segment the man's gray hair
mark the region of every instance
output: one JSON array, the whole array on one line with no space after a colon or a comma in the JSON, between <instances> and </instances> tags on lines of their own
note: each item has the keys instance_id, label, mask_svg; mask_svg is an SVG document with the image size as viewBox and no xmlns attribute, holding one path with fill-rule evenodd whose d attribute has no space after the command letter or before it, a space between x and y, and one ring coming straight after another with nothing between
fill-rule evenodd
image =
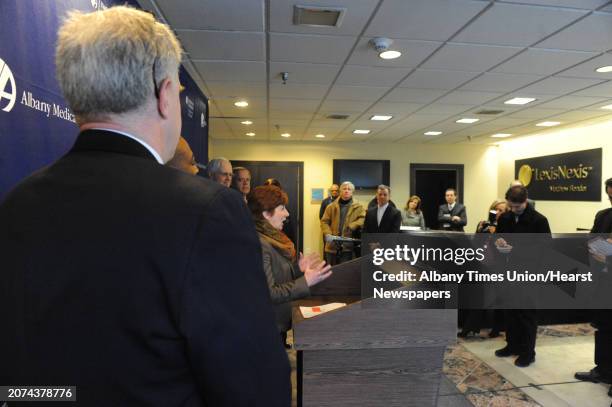
<instances>
[{"instance_id":1,"label":"man's gray hair","mask_svg":"<svg viewBox=\"0 0 612 407\"><path fill-rule=\"evenodd\" d=\"M377 190L381 190L382 189L386 190L389 195L391 195L391 191L389 186L383 184L379 184L381 185L378 185Z\"/></svg>"},{"instance_id":2,"label":"man's gray hair","mask_svg":"<svg viewBox=\"0 0 612 407\"><path fill-rule=\"evenodd\" d=\"M340 184L340 188L341 188L346 185L348 185L351 190L354 191L355 189L355 187L353 183L349 181L344 181L346 182L342 182L341 186Z\"/></svg>"},{"instance_id":3,"label":"man's gray hair","mask_svg":"<svg viewBox=\"0 0 612 407\"><path fill-rule=\"evenodd\" d=\"M178 79L178 69L182 55L181 46L173 33L166 25L156 22L154 16L146 12L124 6L116 6L105 10L88 13L71 11L59 31L56 53L56 72L58 81L64 95L78 118L90 121L108 117L109 114L121 114L131 112L143 107L152 96L165 78Z\"/></svg>"},{"instance_id":4,"label":"man's gray hair","mask_svg":"<svg viewBox=\"0 0 612 407\"><path fill-rule=\"evenodd\" d=\"M223 157L219 157L210 160L207 166L207 173L210 177L213 175L221 172L221 168L224 162L230 163L231 165L230 161Z\"/></svg>"}]
</instances>

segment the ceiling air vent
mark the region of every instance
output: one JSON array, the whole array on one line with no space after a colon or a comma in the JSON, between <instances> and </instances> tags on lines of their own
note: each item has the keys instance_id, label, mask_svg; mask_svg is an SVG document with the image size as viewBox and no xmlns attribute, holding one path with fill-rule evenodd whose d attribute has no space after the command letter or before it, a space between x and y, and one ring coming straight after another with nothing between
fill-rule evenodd
<instances>
[{"instance_id":1,"label":"ceiling air vent","mask_svg":"<svg viewBox=\"0 0 612 407\"><path fill-rule=\"evenodd\" d=\"M495 115L503 113L505 111L501 110L484 109L476 112L475 113L475 114L482 115Z\"/></svg>"},{"instance_id":2,"label":"ceiling air vent","mask_svg":"<svg viewBox=\"0 0 612 407\"><path fill-rule=\"evenodd\" d=\"M293 21L295 25L311 26L316 27L339 27L346 10L345 8L331 7L305 6L295 5L294 8Z\"/></svg>"},{"instance_id":3,"label":"ceiling air vent","mask_svg":"<svg viewBox=\"0 0 612 407\"><path fill-rule=\"evenodd\" d=\"M331 114L326 116L326 119L343 120L347 120L349 117L349 115L343 114Z\"/></svg>"}]
</instances>

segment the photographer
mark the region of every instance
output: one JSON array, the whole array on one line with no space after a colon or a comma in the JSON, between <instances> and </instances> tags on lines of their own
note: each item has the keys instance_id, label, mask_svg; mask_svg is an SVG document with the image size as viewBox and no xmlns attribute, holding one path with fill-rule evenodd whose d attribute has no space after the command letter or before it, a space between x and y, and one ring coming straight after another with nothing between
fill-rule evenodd
<instances>
[{"instance_id":1,"label":"photographer","mask_svg":"<svg viewBox=\"0 0 612 407\"><path fill-rule=\"evenodd\" d=\"M497 226L497 222L501 215L507 211L507 203L502 200L495 200L490 207L488 218L486 221L480 221L476 229L476 233L495 233Z\"/></svg>"}]
</instances>

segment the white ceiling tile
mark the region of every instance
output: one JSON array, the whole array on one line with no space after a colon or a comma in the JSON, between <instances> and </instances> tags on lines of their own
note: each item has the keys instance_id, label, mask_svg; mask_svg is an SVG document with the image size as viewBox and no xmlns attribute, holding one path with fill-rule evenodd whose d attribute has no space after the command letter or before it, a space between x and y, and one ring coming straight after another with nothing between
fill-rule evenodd
<instances>
[{"instance_id":1,"label":"white ceiling tile","mask_svg":"<svg viewBox=\"0 0 612 407\"><path fill-rule=\"evenodd\" d=\"M310 125L312 129L313 128L332 129L335 131L338 131L349 125L354 117L346 120L326 119L323 117L312 121Z\"/></svg>"},{"instance_id":2,"label":"white ceiling tile","mask_svg":"<svg viewBox=\"0 0 612 407\"><path fill-rule=\"evenodd\" d=\"M577 110L569 112L563 113L559 115L551 117L551 120L559 121L563 123L570 123L584 120L593 119L593 118L607 116L611 114L610 112L602 111L580 110Z\"/></svg>"},{"instance_id":3,"label":"white ceiling tile","mask_svg":"<svg viewBox=\"0 0 612 407\"><path fill-rule=\"evenodd\" d=\"M275 120L278 119L290 118L293 119L309 119L313 117L315 110L308 110L302 109L298 110L276 109L272 108L269 110L270 124L272 126Z\"/></svg>"},{"instance_id":4,"label":"white ceiling tile","mask_svg":"<svg viewBox=\"0 0 612 407\"><path fill-rule=\"evenodd\" d=\"M493 69L492 72L505 73L526 74L549 75L553 74L597 55L595 52L584 52L530 48L501 65ZM568 74L564 76L574 76Z\"/></svg>"},{"instance_id":5,"label":"white ceiling tile","mask_svg":"<svg viewBox=\"0 0 612 407\"><path fill-rule=\"evenodd\" d=\"M604 83L596 85L580 91L575 92L574 95L580 96L609 97L612 95L612 80Z\"/></svg>"},{"instance_id":6,"label":"white ceiling tile","mask_svg":"<svg viewBox=\"0 0 612 407\"><path fill-rule=\"evenodd\" d=\"M595 104L607 100L606 98L590 97L578 96L570 95L568 96L563 96L554 100L542 104L539 106L543 108L558 109L575 109Z\"/></svg>"},{"instance_id":7,"label":"white ceiling tile","mask_svg":"<svg viewBox=\"0 0 612 407\"><path fill-rule=\"evenodd\" d=\"M394 39L389 49L399 51L403 54L399 58L391 60L385 60L378 57L378 53L370 43L371 37L365 37L360 39L349 59L347 63L349 64L371 66L394 67L404 67L413 68L418 65L442 44L441 42L400 39Z\"/></svg>"},{"instance_id":8,"label":"white ceiling tile","mask_svg":"<svg viewBox=\"0 0 612 407\"><path fill-rule=\"evenodd\" d=\"M264 31L264 0L233 0L230 8L226 0L154 0L159 7L171 26L175 29L205 29L247 31Z\"/></svg>"},{"instance_id":9,"label":"white ceiling tile","mask_svg":"<svg viewBox=\"0 0 612 407\"><path fill-rule=\"evenodd\" d=\"M194 61L194 65L202 77L206 81L230 81L238 79L245 82L266 82L266 67L264 62L240 61Z\"/></svg>"},{"instance_id":10,"label":"white ceiling tile","mask_svg":"<svg viewBox=\"0 0 612 407\"><path fill-rule=\"evenodd\" d=\"M345 65L337 79L336 84L342 85L361 86L393 86L396 84L410 72L410 68L391 68L375 67L355 65Z\"/></svg>"},{"instance_id":11,"label":"white ceiling tile","mask_svg":"<svg viewBox=\"0 0 612 407\"><path fill-rule=\"evenodd\" d=\"M528 86L520 90L521 93L528 94L530 93L535 94L546 94L561 95L579 90L602 82L601 80L574 78L556 76L554 77L550 77Z\"/></svg>"},{"instance_id":12,"label":"white ceiling tile","mask_svg":"<svg viewBox=\"0 0 612 407\"><path fill-rule=\"evenodd\" d=\"M395 38L424 39L428 40L445 41L487 6L487 2L456 0L452 1L436 0L386 0L382 4L376 15L366 30L365 36L383 36Z\"/></svg>"},{"instance_id":13,"label":"white ceiling tile","mask_svg":"<svg viewBox=\"0 0 612 407\"><path fill-rule=\"evenodd\" d=\"M422 68L433 69L442 69L481 72L489 69L519 52L521 48L516 47L479 45L475 44L452 43L448 43L422 66Z\"/></svg>"},{"instance_id":14,"label":"white ceiling tile","mask_svg":"<svg viewBox=\"0 0 612 407\"><path fill-rule=\"evenodd\" d=\"M270 53L269 57L271 61L294 62L332 64L341 64L347 57L356 40L355 37L294 34L271 33L269 36L270 42Z\"/></svg>"},{"instance_id":15,"label":"white ceiling tile","mask_svg":"<svg viewBox=\"0 0 612 407\"><path fill-rule=\"evenodd\" d=\"M210 91L209 97L213 98L222 97L266 97L266 87L265 83L251 83L247 82L243 83L234 81L206 81L206 84Z\"/></svg>"},{"instance_id":16,"label":"white ceiling tile","mask_svg":"<svg viewBox=\"0 0 612 407\"><path fill-rule=\"evenodd\" d=\"M342 66L338 65L322 64L295 63L285 62L270 62L270 83L282 83L281 76L281 72L288 72L288 83L321 84L327 85L331 84Z\"/></svg>"},{"instance_id":17,"label":"white ceiling tile","mask_svg":"<svg viewBox=\"0 0 612 407\"><path fill-rule=\"evenodd\" d=\"M603 101L599 103L589 106L583 107L582 110L586 110L601 111L601 107L605 106L609 106L612 102L612 98L608 98ZM603 110L606 111L611 112L608 110Z\"/></svg>"},{"instance_id":18,"label":"white ceiling tile","mask_svg":"<svg viewBox=\"0 0 612 407\"><path fill-rule=\"evenodd\" d=\"M276 110L313 110L317 108L320 103L320 100L314 99L302 99L274 98L270 98L270 108Z\"/></svg>"},{"instance_id":19,"label":"white ceiling tile","mask_svg":"<svg viewBox=\"0 0 612 407\"><path fill-rule=\"evenodd\" d=\"M394 88L381 102L405 102L425 104L429 103L438 98L447 92L446 90L432 89L423 89L401 88Z\"/></svg>"},{"instance_id":20,"label":"white ceiling tile","mask_svg":"<svg viewBox=\"0 0 612 407\"><path fill-rule=\"evenodd\" d=\"M500 74L502 73L486 73L462 86L461 90L489 91L492 92L501 92L506 93L523 87L528 84L543 78L542 76L530 75Z\"/></svg>"},{"instance_id":21,"label":"white ceiling tile","mask_svg":"<svg viewBox=\"0 0 612 407\"><path fill-rule=\"evenodd\" d=\"M483 105L482 108L486 108L501 109L507 112L515 111L518 109L531 108L554 98L558 96L550 94L538 94L521 90L519 90L504 95ZM526 97L535 98L536 100L531 102L526 105L508 105L503 102L517 97Z\"/></svg>"},{"instance_id":22,"label":"white ceiling tile","mask_svg":"<svg viewBox=\"0 0 612 407\"><path fill-rule=\"evenodd\" d=\"M389 87L358 86L337 86L339 85L333 87L328 95L328 98L336 100L353 100L372 101L376 100L389 90Z\"/></svg>"},{"instance_id":23,"label":"white ceiling tile","mask_svg":"<svg viewBox=\"0 0 612 407\"><path fill-rule=\"evenodd\" d=\"M362 100L334 100L327 98L323 103L320 109L321 112L332 113L350 113L361 112L367 109L371 104L372 106L372 101Z\"/></svg>"},{"instance_id":24,"label":"white ceiling tile","mask_svg":"<svg viewBox=\"0 0 612 407\"><path fill-rule=\"evenodd\" d=\"M452 92L436 101L436 103L451 104L476 105L482 104L499 97L502 93L488 92L483 92L463 90L458 90Z\"/></svg>"},{"instance_id":25,"label":"white ceiling tile","mask_svg":"<svg viewBox=\"0 0 612 407\"><path fill-rule=\"evenodd\" d=\"M456 36L453 41L471 43L519 46L528 46L539 41L587 13L585 10L560 9L545 7L496 3Z\"/></svg>"},{"instance_id":26,"label":"white ceiling tile","mask_svg":"<svg viewBox=\"0 0 612 407\"><path fill-rule=\"evenodd\" d=\"M289 98L312 99L321 100L329 88L327 85L305 84L300 84L288 83L284 85L282 84L274 83L270 85L270 97L275 98Z\"/></svg>"},{"instance_id":27,"label":"white ceiling tile","mask_svg":"<svg viewBox=\"0 0 612 407\"><path fill-rule=\"evenodd\" d=\"M364 113L364 116L369 117L373 115L383 115L387 114L392 115L396 118L402 117L414 112L424 105L418 103L384 102L377 103L370 109Z\"/></svg>"},{"instance_id":28,"label":"white ceiling tile","mask_svg":"<svg viewBox=\"0 0 612 407\"><path fill-rule=\"evenodd\" d=\"M249 98L245 99L249 102L249 106L245 108L241 108L234 106L234 102L238 100L237 98L217 98L213 100L222 116L239 117L249 118L265 116L266 108L266 102L265 98Z\"/></svg>"},{"instance_id":29,"label":"white ceiling tile","mask_svg":"<svg viewBox=\"0 0 612 407\"><path fill-rule=\"evenodd\" d=\"M303 6L322 6L321 1L309 0L301 0L297 3L291 2L284 0L270 0L270 32L296 33L338 35L349 35L356 36L361 32L364 26L377 4L379 0L336 0L330 5L336 8L342 8L346 9L339 27L328 27L298 26L293 24L294 3Z\"/></svg>"},{"instance_id":30,"label":"white ceiling tile","mask_svg":"<svg viewBox=\"0 0 612 407\"><path fill-rule=\"evenodd\" d=\"M185 50L192 60L240 60L261 61L265 61L265 33L248 32L209 31L189 30L177 30L177 34Z\"/></svg>"},{"instance_id":31,"label":"white ceiling tile","mask_svg":"<svg viewBox=\"0 0 612 407\"><path fill-rule=\"evenodd\" d=\"M417 113L412 115L405 119L396 125L405 130L407 133L412 131L421 129L425 127L431 126L443 120L437 115L426 115Z\"/></svg>"},{"instance_id":32,"label":"white ceiling tile","mask_svg":"<svg viewBox=\"0 0 612 407\"><path fill-rule=\"evenodd\" d=\"M604 54L566 70L560 73L560 75L571 77L575 77L599 79L604 79L608 80L612 79L612 72L604 73L599 73L594 70L600 67L612 65L612 54Z\"/></svg>"},{"instance_id":33,"label":"white ceiling tile","mask_svg":"<svg viewBox=\"0 0 612 407\"><path fill-rule=\"evenodd\" d=\"M510 114L506 117L513 118L529 120L535 120L552 116L561 113L566 109L557 109L541 108L538 107L534 108L527 108L523 110Z\"/></svg>"},{"instance_id":34,"label":"white ceiling tile","mask_svg":"<svg viewBox=\"0 0 612 407\"><path fill-rule=\"evenodd\" d=\"M564 49L584 51L606 51L612 48L612 14L595 12L569 27L538 44L537 48L545 48Z\"/></svg>"},{"instance_id":35,"label":"white ceiling tile","mask_svg":"<svg viewBox=\"0 0 612 407\"><path fill-rule=\"evenodd\" d=\"M429 89L439 89L450 90L457 87L480 74L479 72L450 71L446 70L435 70L417 69L398 86L400 87Z\"/></svg>"},{"instance_id":36,"label":"white ceiling tile","mask_svg":"<svg viewBox=\"0 0 612 407\"><path fill-rule=\"evenodd\" d=\"M447 104L435 103L419 110L417 114L427 114L436 115L440 116L440 120L441 120L449 116L458 114L463 112L467 110L470 106L463 105Z\"/></svg>"}]
</instances>

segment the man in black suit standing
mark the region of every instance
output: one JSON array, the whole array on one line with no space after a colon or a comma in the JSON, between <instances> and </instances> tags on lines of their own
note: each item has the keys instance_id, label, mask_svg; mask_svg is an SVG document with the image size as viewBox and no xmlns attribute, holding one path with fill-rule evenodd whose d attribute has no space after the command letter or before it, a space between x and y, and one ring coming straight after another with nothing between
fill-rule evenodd
<instances>
[{"instance_id":1,"label":"man in black suit standing","mask_svg":"<svg viewBox=\"0 0 612 407\"><path fill-rule=\"evenodd\" d=\"M376 193L377 206L367 210L364 226L364 233L399 233L402 219L400 211L394 207L390 205L390 188L385 185L379 185Z\"/></svg>"},{"instance_id":2,"label":"man in black suit standing","mask_svg":"<svg viewBox=\"0 0 612 407\"><path fill-rule=\"evenodd\" d=\"M249 213L237 191L162 165L174 155L181 127L178 72L181 56L180 46L172 31L149 14L129 7L115 7L89 14L71 13L60 30L56 55L57 75L61 88L77 118L80 133L72 149L58 161L21 182L0 205L0 245L2 265L0 276L0 385L74 385L79 406L290 406L289 364L280 343L263 270L260 244Z\"/></svg>"},{"instance_id":3,"label":"man in black suit standing","mask_svg":"<svg viewBox=\"0 0 612 407\"><path fill-rule=\"evenodd\" d=\"M328 197L324 199L321 203L319 214L319 218L320 220L325 212L326 207L336 199L338 198L339 194L339 186L336 184L332 184L328 191Z\"/></svg>"},{"instance_id":4,"label":"man in black suit standing","mask_svg":"<svg viewBox=\"0 0 612 407\"><path fill-rule=\"evenodd\" d=\"M612 310L593 310L594 324L598 330L595 333L595 367L587 372L579 372L575 373L575 378L579 380L593 382L600 382L612 384ZM612 207L600 211L596 214L591 233L612 234ZM605 183L605 188L611 205L612 203L612 178L608 178ZM612 387L608 394L612 397Z\"/></svg>"},{"instance_id":5,"label":"man in black suit standing","mask_svg":"<svg viewBox=\"0 0 612 407\"><path fill-rule=\"evenodd\" d=\"M467 223L466 207L462 204L457 202L456 190L453 188L448 188L445 192L445 196L446 204L441 205L439 208L438 217L439 229L443 230L458 231L464 231L464 227Z\"/></svg>"},{"instance_id":6,"label":"man in black suit standing","mask_svg":"<svg viewBox=\"0 0 612 407\"><path fill-rule=\"evenodd\" d=\"M514 362L517 367L526 367L535 361L535 352L537 329L537 313L535 309L512 309L504 311L507 325L506 334L507 345L503 348L496 350L495 355L499 357L506 357L514 355L518 355ZM524 186L515 186L508 189L505 196L509 211L501 215L495 233L519 233L524 234L533 233L550 234L551 232L547 218L528 204L528 192ZM503 237L496 240L496 245L500 247L509 246ZM512 267L519 267L514 263Z\"/></svg>"}]
</instances>

